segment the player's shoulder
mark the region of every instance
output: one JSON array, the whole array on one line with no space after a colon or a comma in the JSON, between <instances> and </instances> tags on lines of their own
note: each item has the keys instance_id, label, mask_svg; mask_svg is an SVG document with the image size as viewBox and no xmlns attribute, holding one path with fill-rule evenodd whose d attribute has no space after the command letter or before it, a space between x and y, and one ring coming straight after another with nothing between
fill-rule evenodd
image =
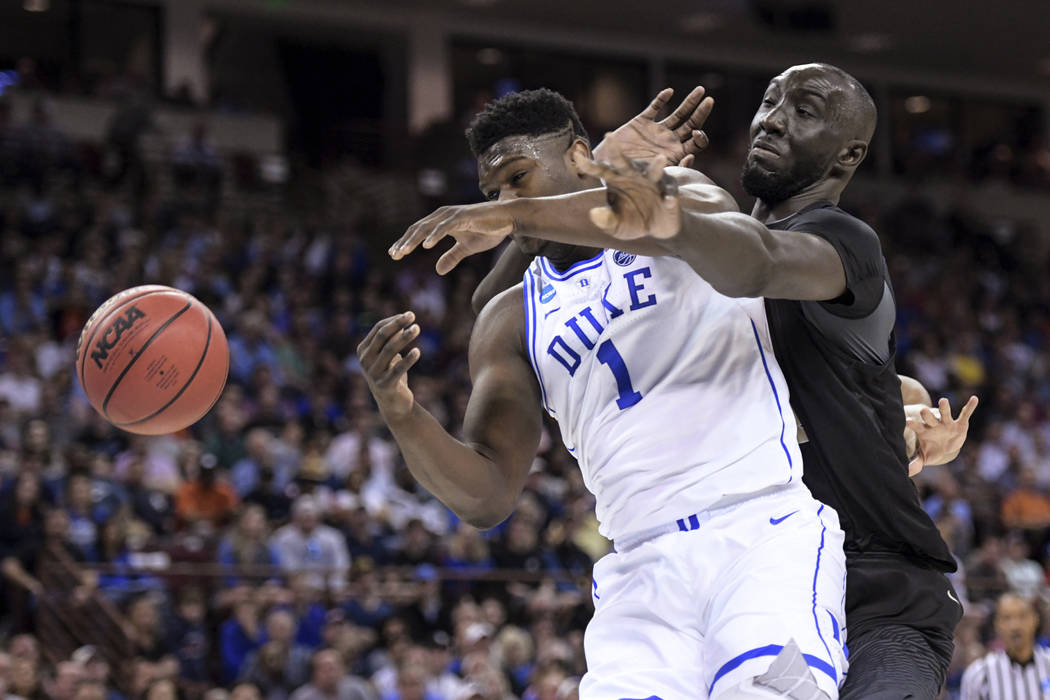
<instances>
[{"instance_id":1,"label":"player's shoulder","mask_svg":"<svg viewBox=\"0 0 1050 700\"><path fill-rule=\"evenodd\" d=\"M495 295L483 308L476 319L471 335L470 347L472 356L478 350L492 350L498 348L511 348L524 347L523 341L525 330L524 296L523 284L519 283Z\"/></svg>"},{"instance_id":2,"label":"player's shoulder","mask_svg":"<svg viewBox=\"0 0 1050 700\"><path fill-rule=\"evenodd\" d=\"M878 242L878 235L873 227L858 217L829 202L825 202L805 209L790 217L785 221L786 227L793 230L803 230L818 229L812 232L825 233L847 233Z\"/></svg>"}]
</instances>

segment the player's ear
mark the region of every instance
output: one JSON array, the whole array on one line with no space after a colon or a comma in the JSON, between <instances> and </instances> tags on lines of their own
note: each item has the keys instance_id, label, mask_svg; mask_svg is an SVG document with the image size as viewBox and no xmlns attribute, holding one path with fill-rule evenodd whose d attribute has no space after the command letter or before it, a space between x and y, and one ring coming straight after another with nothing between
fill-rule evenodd
<instances>
[{"instance_id":1,"label":"player's ear","mask_svg":"<svg viewBox=\"0 0 1050 700\"><path fill-rule=\"evenodd\" d=\"M868 144L862 140L857 139L849 141L838 154L838 163L843 167L854 169L862 162L866 155L868 148Z\"/></svg>"},{"instance_id":2,"label":"player's ear","mask_svg":"<svg viewBox=\"0 0 1050 700\"><path fill-rule=\"evenodd\" d=\"M587 177L584 173L580 172L576 166L577 159L588 160L592 157L590 146L582 139L576 136L565 153L565 160L567 168L581 179Z\"/></svg>"}]
</instances>

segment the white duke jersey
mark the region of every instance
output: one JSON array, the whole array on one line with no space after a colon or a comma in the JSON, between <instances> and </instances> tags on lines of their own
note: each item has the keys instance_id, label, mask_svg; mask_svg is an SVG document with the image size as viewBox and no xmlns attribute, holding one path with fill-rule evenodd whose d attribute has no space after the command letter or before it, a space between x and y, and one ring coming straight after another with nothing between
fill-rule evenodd
<instances>
[{"instance_id":1,"label":"white duke jersey","mask_svg":"<svg viewBox=\"0 0 1050 700\"><path fill-rule=\"evenodd\" d=\"M546 259L538 258L524 274L526 333L531 362L539 382L545 409L558 421L565 445L579 462L587 488L595 495L600 532L609 539L626 538L718 505L801 479L802 466L787 386L773 353L762 299L732 299L717 292L686 263L673 257L654 258L607 250L560 273Z\"/></svg>"}]
</instances>

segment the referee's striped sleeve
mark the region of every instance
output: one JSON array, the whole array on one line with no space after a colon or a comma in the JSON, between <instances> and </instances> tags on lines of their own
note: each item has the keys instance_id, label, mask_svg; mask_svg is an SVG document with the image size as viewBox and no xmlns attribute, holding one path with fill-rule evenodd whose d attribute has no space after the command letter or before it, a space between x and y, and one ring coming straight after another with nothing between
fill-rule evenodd
<instances>
[{"instance_id":1,"label":"referee's striped sleeve","mask_svg":"<svg viewBox=\"0 0 1050 700\"><path fill-rule=\"evenodd\" d=\"M960 700L989 700L988 681L988 666L989 656L984 656L974 661L964 672L961 680L960 695Z\"/></svg>"}]
</instances>

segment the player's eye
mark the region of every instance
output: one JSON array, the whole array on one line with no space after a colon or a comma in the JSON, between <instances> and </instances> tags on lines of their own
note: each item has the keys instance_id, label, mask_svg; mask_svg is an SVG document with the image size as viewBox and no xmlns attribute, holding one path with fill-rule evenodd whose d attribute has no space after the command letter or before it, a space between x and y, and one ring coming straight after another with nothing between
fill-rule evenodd
<instances>
[{"instance_id":1,"label":"player's eye","mask_svg":"<svg viewBox=\"0 0 1050 700\"><path fill-rule=\"evenodd\" d=\"M499 195L499 190L494 190L488 192L484 194L486 200L493 201L497 199Z\"/></svg>"},{"instance_id":2,"label":"player's eye","mask_svg":"<svg viewBox=\"0 0 1050 700\"><path fill-rule=\"evenodd\" d=\"M514 185L520 184L527 173L528 172L523 170L515 173L511 178L510 183Z\"/></svg>"},{"instance_id":3,"label":"player's eye","mask_svg":"<svg viewBox=\"0 0 1050 700\"><path fill-rule=\"evenodd\" d=\"M807 116L813 116L811 111L807 108L803 106L799 106L795 109L800 115Z\"/></svg>"},{"instance_id":4,"label":"player's eye","mask_svg":"<svg viewBox=\"0 0 1050 700\"><path fill-rule=\"evenodd\" d=\"M766 97L762 100L761 104L767 106L771 106L775 104L775 102L772 98L768 97Z\"/></svg>"}]
</instances>

